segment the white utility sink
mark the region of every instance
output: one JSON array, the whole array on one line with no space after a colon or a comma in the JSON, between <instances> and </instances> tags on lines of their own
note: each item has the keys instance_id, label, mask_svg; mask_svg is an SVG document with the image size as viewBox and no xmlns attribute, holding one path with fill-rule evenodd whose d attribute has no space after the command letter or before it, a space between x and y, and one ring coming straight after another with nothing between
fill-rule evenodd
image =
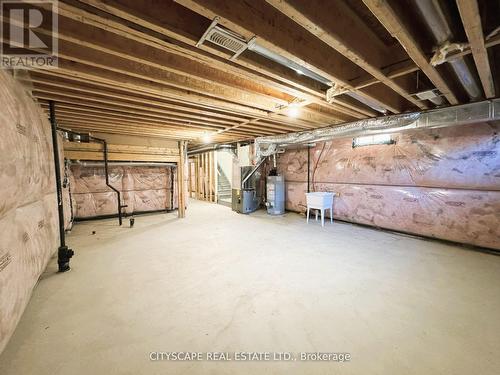
<instances>
[{"instance_id":1,"label":"white utility sink","mask_svg":"<svg viewBox=\"0 0 500 375\"><path fill-rule=\"evenodd\" d=\"M307 224L309 221L309 213L311 208L316 210L316 220L318 219L318 209L321 213L321 218L322 226L324 226L324 218L325 210L330 209L330 221L333 222L333 199L335 194L330 192L312 192L310 193L306 193L307 215Z\"/></svg>"}]
</instances>

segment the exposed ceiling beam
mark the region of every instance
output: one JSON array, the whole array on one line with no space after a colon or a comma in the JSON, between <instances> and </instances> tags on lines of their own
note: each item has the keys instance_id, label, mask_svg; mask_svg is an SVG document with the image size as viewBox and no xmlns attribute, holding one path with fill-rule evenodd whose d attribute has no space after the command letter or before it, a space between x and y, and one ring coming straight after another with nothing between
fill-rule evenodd
<instances>
[{"instance_id":1,"label":"exposed ceiling beam","mask_svg":"<svg viewBox=\"0 0 500 375\"><path fill-rule=\"evenodd\" d=\"M385 75L381 68L387 61L387 55L391 52L373 34L373 33L352 10L341 1L331 3L320 0L310 0L306 2L298 0L265 0L270 4L325 43L368 72L380 82L392 89L413 104L421 109L426 109L427 105L411 95L407 90Z\"/></svg>"},{"instance_id":2,"label":"exposed ceiling beam","mask_svg":"<svg viewBox=\"0 0 500 375\"><path fill-rule=\"evenodd\" d=\"M386 0L362 0L365 4L375 16L389 32L393 36L395 37L407 52L410 57L415 63L427 76L435 86L446 98L452 104L458 104L458 100L449 86L440 75L436 69L430 63L427 57L411 33L391 7Z\"/></svg>"},{"instance_id":3,"label":"exposed ceiling beam","mask_svg":"<svg viewBox=\"0 0 500 375\"><path fill-rule=\"evenodd\" d=\"M145 115L118 112L113 110L79 105L57 101L59 113L62 113L92 117L106 119L112 119L120 121L137 121L146 122L151 124L175 126L177 128L190 128L204 130L223 129L225 126L218 124L206 124L194 122L188 122L176 119L172 119L166 118L162 120L151 118ZM41 94L36 96L41 100L47 97L48 95ZM42 102L42 108L46 108L47 104ZM48 101L49 99L44 99Z\"/></svg>"},{"instance_id":4,"label":"exposed ceiling beam","mask_svg":"<svg viewBox=\"0 0 500 375\"><path fill-rule=\"evenodd\" d=\"M200 24L199 19L194 19L195 13L186 15L186 10L180 6L169 1L140 3L133 1L104 1L83 0L84 2L101 11L109 13L106 17L68 4L59 3L59 12L64 16L146 44L157 48L161 48L174 53L221 68L232 73L240 75L290 94L328 107L355 118L362 118L366 115L372 116L363 110L358 111L351 106L347 107L340 101L329 103L325 100L325 93L320 84L306 76L300 75L293 71L251 52L246 52L235 61L229 61L229 56L223 52L204 44L198 48L194 47L203 31L198 30L200 34L196 36L196 29L192 26ZM181 22L186 31L181 32L179 23ZM162 14L161 19L156 18L157 14Z\"/></svg>"},{"instance_id":5,"label":"exposed ceiling beam","mask_svg":"<svg viewBox=\"0 0 500 375\"><path fill-rule=\"evenodd\" d=\"M151 120L143 116L131 115L103 109L91 107L74 105L63 102L58 102L58 113L62 113L76 115L80 115L83 119L86 116L105 119L124 120L137 120L146 121L152 124L170 125L178 129L187 129L185 123L174 122L165 120L166 121ZM287 131L292 131L293 127L289 127L281 125L265 123L260 122L257 126L248 127L249 132L254 131L256 135L263 131L276 131L280 132ZM212 126L204 125L206 126L190 123L192 129L211 130L224 129L224 126L210 125ZM48 104L42 102L42 108L48 108ZM294 128L297 130L301 128Z\"/></svg>"},{"instance_id":6,"label":"exposed ceiling beam","mask_svg":"<svg viewBox=\"0 0 500 375\"><path fill-rule=\"evenodd\" d=\"M477 0L456 0L464 28L470 43L471 50L477 69L484 91L486 97L491 98L495 97L495 91L493 78L491 72L488 55L485 45L479 9Z\"/></svg>"},{"instance_id":7,"label":"exposed ceiling beam","mask_svg":"<svg viewBox=\"0 0 500 375\"><path fill-rule=\"evenodd\" d=\"M222 0L176 0L176 2L210 19L219 16L221 24L239 33L248 39L255 36L258 44L330 80L344 90L354 91L354 88L350 85L349 80L360 75L361 69L341 54L331 48L323 42L303 30L297 28L295 23L287 17L262 0L257 0L250 2L234 2L228 3ZM378 90L376 96L371 92L359 90L357 94L392 112L397 113L406 110L394 97L398 95L391 90Z\"/></svg>"},{"instance_id":8,"label":"exposed ceiling beam","mask_svg":"<svg viewBox=\"0 0 500 375\"><path fill-rule=\"evenodd\" d=\"M42 79L35 75L29 82L33 83L35 88L41 90L51 87L54 94L64 95L69 90L70 97L77 93L91 94L83 97L79 94L78 98L85 98L100 103L114 104L122 107L124 111L130 109L141 109L144 113L154 117L159 117L176 116L190 119L227 124L232 124L243 121L245 118L241 116L230 116L200 109L184 107L172 104L149 99L142 96L137 96L133 94L125 95L108 90L91 87L85 85L73 84L69 85L58 80Z\"/></svg>"},{"instance_id":9,"label":"exposed ceiling beam","mask_svg":"<svg viewBox=\"0 0 500 375\"><path fill-rule=\"evenodd\" d=\"M171 100L179 100L185 103L192 103L200 106L243 115L266 117L268 112L262 109L254 108L241 104L222 100L201 95L188 90L175 88L153 81L148 81L146 77L140 78L124 73L108 69L73 61L60 58L59 61L58 72L70 77L74 77L101 83L109 87L122 87L135 92L140 91L157 95L161 98Z\"/></svg>"},{"instance_id":10,"label":"exposed ceiling beam","mask_svg":"<svg viewBox=\"0 0 500 375\"><path fill-rule=\"evenodd\" d=\"M99 30L82 27L78 27L73 21L60 19L60 27L59 38L65 42L60 49L59 56L72 60L96 66L100 68L109 68L105 63L96 64L94 60L97 54L91 54L91 59L85 58L85 53L77 55L81 52L80 48L71 47L73 44L91 48L109 54L143 64L169 72L185 74L190 65L197 63L187 59L178 62L180 56L165 53L159 49L145 48L142 44L128 41ZM207 77L212 77L208 82L214 85L216 80L225 80L224 84L230 89L242 84L235 76L232 81L228 81L228 74L224 74L206 66L199 65L189 72L189 78L207 80ZM316 122L320 125L338 123L340 119L346 121L353 119L340 113L325 115L304 108L301 115L304 120ZM280 99L266 95L273 101L286 99ZM125 70L116 70L121 73L125 73ZM255 103L254 99L249 101L251 103ZM136 73L135 77L142 77ZM253 84L247 81L247 85ZM266 89L261 87L262 92Z\"/></svg>"},{"instance_id":11,"label":"exposed ceiling beam","mask_svg":"<svg viewBox=\"0 0 500 375\"><path fill-rule=\"evenodd\" d=\"M409 74L420 71L420 68L410 59L394 64L389 67L382 69L384 75L391 79L393 79ZM373 77L366 74L351 81L351 83L355 88L359 89L370 86L374 84L380 83L380 81Z\"/></svg>"},{"instance_id":12,"label":"exposed ceiling beam","mask_svg":"<svg viewBox=\"0 0 500 375\"><path fill-rule=\"evenodd\" d=\"M78 85L73 83L69 85L61 84L56 84L56 87L89 93L93 93L82 98L98 104L102 102L117 105L121 105L122 100L126 100L123 105L133 108L141 108L140 104L138 107L136 103L127 103L137 97L138 97L141 104L149 104L146 109L159 113L165 113L163 108L155 108L158 106L184 111L188 111L210 116L216 116L236 121L239 124L247 120L243 118L240 113L228 115L224 113L220 113L220 108L211 112L205 109L201 110L195 107L190 103L189 108L169 103L161 102L155 96L153 102L144 96L153 94L139 92L136 88L131 95L126 88L113 86L111 91L109 84L90 80L86 77L85 78L64 76L64 82L74 80L78 81ZM312 123L304 121L300 119L283 116L278 117L274 116L271 122L282 124L288 128L300 128L305 129L318 127ZM36 73L34 81L36 83L39 74L48 76L54 79L54 72L50 70L44 70ZM267 114L257 117L261 120L271 120L270 114L266 113ZM100 90L84 88L89 84L97 86ZM122 99L120 101L114 102L103 96ZM115 91L123 91L128 95L116 95ZM56 79L60 79L62 73L58 70ZM64 99L64 96L59 96L60 100ZM75 101L82 99L80 95ZM160 96L159 99L166 99ZM320 111L315 111L320 115Z\"/></svg>"},{"instance_id":13,"label":"exposed ceiling beam","mask_svg":"<svg viewBox=\"0 0 500 375\"><path fill-rule=\"evenodd\" d=\"M395 78L409 74L420 70L420 68L410 59L392 65L383 69L385 75L390 78ZM355 88L360 89L381 82L377 79L372 77L371 75L366 74L350 81ZM470 46L466 46L463 51L459 50L450 52L444 60L444 62L449 62L457 58L466 56L472 53ZM500 35L496 35L484 41L485 48L487 49L500 44ZM428 56L429 59L431 56Z\"/></svg>"},{"instance_id":14,"label":"exposed ceiling beam","mask_svg":"<svg viewBox=\"0 0 500 375\"><path fill-rule=\"evenodd\" d=\"M62 58L98 68L107 70L139 79L146 80L177 89L186 90L218 99L268 111L273 109L278 105L287 105L286 101L272 98L264 95L252 93L232 87L228 85L222 85L202 80L192 77L187 77L161 69L110 54L90 49L76 44L65 42L59 43L59 56Z\"/></svg>"},{"instance_id":15,"label":"exposed ceiling beam","mask_svg":"<svg viewBox=\"0 0 500 375\"><path fill-rule=\"evenodd\" d=\"M204 134L188 134L176 131L172 132L163 130L156 130L158 129L148 130L138 129L137 126L120 126L108 123L102 124L93 123L92 125L84 121L82 122L66 120L58 121L59 127L66 128L76 131L89 132L96 133L94 132L125 135L130 135L142 137L153 137L171 139L187 140L194 141L198 138ZM214 137L214 141L234 141L237 139L233 136Z\"/></svg>"},{"instance_id":16,"label":"exposed ceiling beam","mask_svg":"<svg viewBox=\"0 0 500 375\"><path fill-rule=\"evenodd\" d=\"M158 45L154 47L135 40L111 33L106 30L83 24L65 17L59 17L58 39L86 47L119 57L177 74L205 81L211 84L218 84L267 96L271 100L277 100L290 101L293 97L269 86L227 71L213 65L162 49ZM44 29L43 25L36 30L51 33L49 28Z\"/></svg>"},{"instance_id":17,"label":"exposed ceiling beam","mask_svg":"<svg viewBox=\"0 0 500 375\"><path fill-rule=\"evenodd\" d=\"M187 103L180 101L171 102L169 98L138 90L132 91L125 87L112 86L108 84L78 77L73 77L63 74L59 71L55 72L50 70L39 70L30 74L31 78L26 82L39 83L44 84L65 89L69 89L101 96L105 96L123 101L125 105L134 107L137 104L142 105L147 104L148 111L153 112L171 114L176 114L189 117L193 115L196 117L200 116L209 117L214 117L226 120L239 122L246 118L244 115L222 111L218 111L191 103Z\"/></svg>"}]
</instances>

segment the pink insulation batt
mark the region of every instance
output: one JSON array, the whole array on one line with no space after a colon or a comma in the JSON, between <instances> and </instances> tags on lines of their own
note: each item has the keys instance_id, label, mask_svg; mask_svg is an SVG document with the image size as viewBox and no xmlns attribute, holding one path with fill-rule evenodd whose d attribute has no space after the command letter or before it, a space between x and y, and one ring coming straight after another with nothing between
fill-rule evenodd
<instances>
[{"instance_id":1,"label":"pink insulation batt","mask_svg":"<svg viewBox=\"0 0 500 375\"><path fill-rule=\"evenodd\" d=\"M131 213L154 211L174 208L171 201L172 181L172 172L176 168L169 167L117 166L109 166L109 182L122 193L122 204L127 205L124 212ZM73 165L71 169L71 184L74 214L75 218L88 218L106 215L112 215L117 213L117 195L105 184L104 167L88 167Z\"/></svg>"},{"instance_id":2,"label":"pink insulation batt","mask_svg":"<svg viewBox=\"0 0 500 375\"><path fill-rule=\"evenodd\" d=\"M334 217L342 220L496 249L500 249L500 140L499 135L500 123L496 122L427 130L418 130L394 134L395 145L374 145L352 148L352 138L335 139L331 141L318 143L311 150L310 183L311 191L330 191L338 193L334 203ZM278 170L285 175L287 189L286 208L293 211L305 212L305 193L307 189L307 149L288 150L278 158Z\"/></svg>"},{"instance_id":3,"label":"pink insulation batt","mask_svg":"<svg viewBox=\"0 0 500 375\"><path fill-rule=\"evenodd\" d=\"M0 353L13 332L28 302L36 282L59 245L56 187L50 124L45 115L19 83L12 78L6 71L0 70L0 121L2 132L0 139L0 223L1 232L0 253Z\"/></svg>"}]
</instances>

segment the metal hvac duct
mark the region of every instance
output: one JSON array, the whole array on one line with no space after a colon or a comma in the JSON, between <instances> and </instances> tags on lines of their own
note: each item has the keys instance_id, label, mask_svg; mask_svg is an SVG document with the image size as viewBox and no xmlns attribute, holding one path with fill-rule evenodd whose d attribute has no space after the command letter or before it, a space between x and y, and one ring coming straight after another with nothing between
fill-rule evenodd
<instances>
[{"instance_id":1,"label":"metal hvac duct","mask_svg":"<svg viewBox=\"0 0 500 375\"><path fill-rule=\"evenodd\" d=\"M346 92L345 94L362 103L366 105L374 110L383 114L385 114L389 111L387 109L381 106L374 101L360 95L355 92Z\"/></svg>"},{"instance_id":2,"label":"metal hvac duct","mask_svg":"<svg viewBox=\"0 0 500 375\"><path fill-rule=\"evenodd\" d=\"M298 74L306 76L323 84L328 86L332 86L332 82L328 79L298 64L293 61L270 50L260 45L254 40L248 44L248 49L281 65L296 71ZM387 113L387 109L381 106L376 102L362 96L354 92L346 92L345 94L362 103L380 113Z\"/></svg>"},{"instance_id":3,"label":"metal hvac duct","mask_svg":"<svg viewBox=\"0 0 500 375\"><path fill-rule=\"evenodd\" d=\"M186 153L190 156L209 151L224 150L234 150L236 149L236 145L232 144L214 144L216 145L204 146L203 146L190 150Z\"/></svg>"},{"instance_id":4,"label":"metal hvac duct","mask_svg":"<svg viewBox=\"0 0 500 375\"><path fill-rule=\"evenodd\" d=\"M314 72L303 66L298 64L293 61L270 50L260 45L253 39L248 45L248 50L252 51L283 66L287 67L296 71L298 74L303 75L322 83L328 86L331 86L331 81Z\"/></svg>"},{"instance_id":5,"label":"metal hvac duct","mask_svg":"<svg viewBox=\"0 0 500 375\"><path fill-rule=\"evenodd\" d=\"M433 0L417 0L415 4L423 16L425 22L432 33L437 44L438 49L443 48L453 37L451 30L444 15L442 10L437 1ZM482 96L482 92L472 73L463 57L461 57L449 61L449 63L471 100L477 100Z\"/></svg>"},{"instance_id":6,"label":"metal hvac duct","mask_svg":"<svg viewBox=\"0 0 500 375\"><path fill-rule=\"evenodd\" d=\"M258 160L278 152L278 148L290 145L305 145L316 142L345 137L355 137L365 135L370 135L416 129L428 129L490 121L500 120L500 98L486 101L472 103L422 112L411 113L381 117L368 119L311 130L274 136L260 137L255 140L256 156Z\"/></svg>"}]
</instances>

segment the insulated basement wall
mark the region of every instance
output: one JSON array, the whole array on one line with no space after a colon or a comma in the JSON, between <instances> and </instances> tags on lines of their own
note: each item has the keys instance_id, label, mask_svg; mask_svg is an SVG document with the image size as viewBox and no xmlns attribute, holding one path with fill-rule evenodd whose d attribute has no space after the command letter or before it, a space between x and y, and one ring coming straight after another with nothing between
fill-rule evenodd
<instances>
[{"instance_id":1,"label":"insulated basement wall","mask_svg":"<svg viewBox=\"0 0 500 375\"><path fill-rule=\"evenodd\" d=\"M176 181L172 179L176 172L176 168L154 166L150 167L128 166L109 166L109 183L122 193L122 203L128 206L123 211L127 213L134 213L172 209L176 207ZM117 195L105 183L104 167L88 167L77 165L72 165L70 178L74 217L80 219L117 214Z\"/></svg>"},{"instance_id":2,"label":"insulated basement wall","mask_svg":"<svg viewBox=\"0 0 500 375\"><path fill-rule=\"evenodd\" d=\"M0 228L1 232L0 251L0 352L3 350L14 330L29 300L32 290L52 255L58 247L57 200L55 190L55 178L50 125L45 116L21 85L3 70L0 70L0 121L2 132L0 139Z\"/></svg>"},{"instance_id":3,"label":"insulated basement wall","mask_svg":"<svg viewBox=\"0 0 500 375\"><path fill-rule=\"evenodd\" d=\"M500 140L499 136L500 122L451 127L432 130L409 131L392 135L396 143L392 145L375 145L352 148L352 138L347 138L318 143L310 151L311 160L310 167L311 191L330 191L338 193L334 205L334 217L342 220L485 247L500 249ZM278 170L285 175L287 190L286 209L303 213L306 209L305 194L307 187L307 149L287 150L278 159Z\"/></svg>"}]
</instances>

